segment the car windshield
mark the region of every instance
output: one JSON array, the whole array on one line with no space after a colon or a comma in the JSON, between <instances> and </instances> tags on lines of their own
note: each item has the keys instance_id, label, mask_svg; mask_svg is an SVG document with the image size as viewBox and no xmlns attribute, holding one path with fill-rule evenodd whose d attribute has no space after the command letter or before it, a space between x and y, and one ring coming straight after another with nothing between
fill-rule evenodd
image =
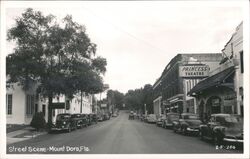
<instances>
[{"instance_id":1,"label":"car windshield","mask_svg":"<svg viewBox=\"0 0 250 159\"><path fill-rule=\"evenodd\" d=\"M183 119L194 119L195 120L200 118L196 115L185 115L184 114Z\"/></svg>"},{"instance_id":2,"label":"car windshield","mask_svg":"<svg viewBox=\"0 0 250 159\"><path fill-rule=\"evenodd\" d=\"M174 114L170 114L172 115L169 115L169 118L173 120L178 120L179 119L179 115Z\"/></svg>"},{"instance_id":3,"label":"car windshield","mask_svg":"<svg viewBox=\"0 0 250 159\"><path fill-rule=\"evenodd\" d=\"M57 118L57 120L63 120L71 118L70 117L70 115L58 115Z\"/></svg>"}]
</instances>

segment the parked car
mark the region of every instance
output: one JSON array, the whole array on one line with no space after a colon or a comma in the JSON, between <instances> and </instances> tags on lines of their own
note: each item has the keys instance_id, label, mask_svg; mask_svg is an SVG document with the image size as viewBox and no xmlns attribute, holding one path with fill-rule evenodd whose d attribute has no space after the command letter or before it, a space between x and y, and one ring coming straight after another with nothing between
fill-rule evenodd
<instances>
[{"instance_id":1,"label":"parked car","mask_svg":"<svg viewBox=\"0 0 250 159\"><path fill-rule=\"evenodd\" d=\"M139 119L140 121L144 121L145 119L145 115L144 114L140 114Z\"/></svg>"},{"instance_id":2,"label":"parked car","mask_svg":"<svg viewBox=\"0 0 250 159\"><path fill-rule=\"evenodd\" d=\"M209 139L213 141L214 141L215 144L220 144L224 142L230 142L243 144L243 121L241 117L236 115L224 114L212 114L210 119L208 123L206 124L201 124L200 127L200 138L203 139Z\"/></svg>"},{"instance_id":3,"label":"parked car","mask_svg":"<svg viewBox=\"0 0 250 159\"><path fill-rule=\"evenodd\" d=\"M91 122L97 124L98 120L97 114L90 114L91 118Z\"/></svg>"},{"instance_id":4,"label":"parked car","mask_svg":"<svg viewBox=\"0 0 250 159\"><path fill-rule=\"evenodd\" d=\"M132 110L129 115L129 120L134 120L134 112Z\"/></svg>"},{"instance_id":5,"label":"parked car","mask_svg":"<svg viewBox=\"0 0 250 159\"><path fill-rule=\"evenodd\" d=\"M86 116L87 126L90 126L92 123L92 119L90 114L84 114L85 118Z\"/></svg>"},{"instance_id":6,"label":"parked car","mask_svg":"<svg viewBox=\"0 0 250 159\"><path fill-rule=\"evenodd\" d=\"M56 118L56 123L53 125L52 126L51 131L67 130L67 132L71 132L73 130L77 129L77 124L75 119L73 118L72 118L71 114L67 113L62 113L64 114L58 114Z\"/></svg>"},{"instance_id":7,"label":"parked car","mask_svg":"<svg viewBox=\"0 0 250 159\"><path fill-rule=\"evenodd\" d=\"M157 125L158 126L162 126L163 124L163 120L167 119L166 118L166 115L164 114L160 116L157 118L156 126Z\"/></svg>"},{"instance_id":8,"label":"parked car","mask_svg":"<svg viewBox=\"0 0 250 159\"><path fill-rule=\"evenodd\" d=\"M146 119L148 123L156 123L157 119L155 114L149 114Z\"/></svg>"},{"instance_id":9,"label":"parked car","mask_svg":"<svg viewBox=\"0 0 250 159\"><path fill-rule=\"evenodd\" d=\"M87 121L84 121L82 114L72 114L71 117L74 121L75 120L77 128L83 128L81 127L85 126L85 122Z\"/></svg>"},{"instance_id":10,"label":"parked car","mask_svg":"<svg viewBox=\"0 0 250 159\"><path fill-rule=\"evenodd\" d=\"M174 121L178 121L180 116L178 113L167 113L166 116L166 120L165 118L162 122L162 127L165 128L172 128L173 127L173 123Z\"/></svg>"},{"instance_id":11,"label":"parked car","mask_svg":"<svg viewBox=\"0 0 250 159\"><path fill-rule=\"evenodd\" d=\"M199 116L195 114L187 113L182 113L178 121L174 121L173 124L173 128L174 132L180 132L185 135L192 133L196 134L197 136L199 133L199 127L202 122L201 121L199 118Z\"/></svg>"},{"instance_id":12,"label":"parked car","mask_svg":"<svg viewBox=\"0 0 250 159\"><path fill-rule=\"evenodd\" d=\"M98 114L97 117L99 122L103 121L103 115L102 114Z\"/></svg>"},{"instance_id":13,"label":"parked car","mask_svg":"<svg viewBox=\"0 0 250 159\"><path fill-rule=\"evenodd\" d=\"M106 112L103 116L104 120L109 120L110 118L109 114L107 113Z\"/></svg>"}]
</instances>

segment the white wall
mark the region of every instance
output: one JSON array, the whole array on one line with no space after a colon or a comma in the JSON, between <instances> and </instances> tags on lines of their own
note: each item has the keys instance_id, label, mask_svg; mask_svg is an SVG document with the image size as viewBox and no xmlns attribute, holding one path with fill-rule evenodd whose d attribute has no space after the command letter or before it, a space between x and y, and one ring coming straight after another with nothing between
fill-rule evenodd
<instances>
[{"instance_id":1,"label":"white wall","mask_svg":"<svg viewBox=\"0 0 250 159\"><path fill-rule=\"evenodd\" d=\"M6 90L6 94L12 94L12 115L7 115L6 113L7 119L7 124L25 124L25 118L24 120L25 114L25 94L21 87L16 84L13 84L13 88L7 88Z\"/></svg>"}]
</instances>

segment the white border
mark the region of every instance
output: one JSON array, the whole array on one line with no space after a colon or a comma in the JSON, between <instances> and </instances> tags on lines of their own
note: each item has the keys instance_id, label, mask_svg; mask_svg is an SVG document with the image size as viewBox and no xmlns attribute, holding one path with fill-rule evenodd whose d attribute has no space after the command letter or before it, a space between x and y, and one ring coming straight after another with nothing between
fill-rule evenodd
<instances>
[{"instance_id":1,"label":"white border","mask_svg":"<svg viewBox=\"0 0 250 159\"><path fill-rule=\"evenodd\" d=\"M188 7L193 6L197 7L202 6L219 6L223 7L228 6L238 6L243 8L244 10L243 30L244 34L243 38L244 44L244 75L244 114L245 112L244 121L244 154L173 154L153 155L149 154L131 155L126 154L120 155L70 155L70 158L74 159L75 158L111 158L143 158L147 159L156 158L249 158L249 94L249 36L249 1L247 0L216 1L212 0L213 1L189 1L183 4L184 1L172 1L168 2L170 6L175 3L179 3L181 7ZM6 95L5 87L5 83L6 79L5 74L5 64L6 40L4 35L5 31L5 27L4 23L6 19L5 12L7 8L18 8L30 6L39 8L48 6L57 8L62 6L57 3L65 5L70 5L73 7L79 7L79 3L81 6L81 2L51 1L38 1L34 2L30 1L1 1L1 50L0 65L1 63L0 72L0 85L1 89L0 93L2 104L0 111L0 123L1 127L0 140L0 158L32 158L30 159L39 158L68 158L69 155L13 155L6 155L6 132L5 103L5 93ZM159 5L166 2L162 1L145 1L142 3L158 3ZM141 3L141 1L130 1L126 3ZM108 1L96 2L97 3L113 3L114 1L106 2ZM90 3L95 3L94 1Z\"/></svg>"}]
</instances>

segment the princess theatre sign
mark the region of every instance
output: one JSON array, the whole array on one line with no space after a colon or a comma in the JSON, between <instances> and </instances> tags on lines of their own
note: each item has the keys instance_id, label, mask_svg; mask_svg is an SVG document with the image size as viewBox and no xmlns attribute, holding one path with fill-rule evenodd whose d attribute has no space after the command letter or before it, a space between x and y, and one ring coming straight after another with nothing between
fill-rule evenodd
<instances>
[{"instance_id":1,"label":"princess theatre sign","mask_svg":"<svg viewBox=\"0 0 250 159\"><path fill-rule=\"evenodd\" d=\"M180 66L179 69L179 76L182 77L204 77L208 76L209 70L210 69L209 66L205 65L186 65L184 66Z\"/></svg>"}]
</instances>

